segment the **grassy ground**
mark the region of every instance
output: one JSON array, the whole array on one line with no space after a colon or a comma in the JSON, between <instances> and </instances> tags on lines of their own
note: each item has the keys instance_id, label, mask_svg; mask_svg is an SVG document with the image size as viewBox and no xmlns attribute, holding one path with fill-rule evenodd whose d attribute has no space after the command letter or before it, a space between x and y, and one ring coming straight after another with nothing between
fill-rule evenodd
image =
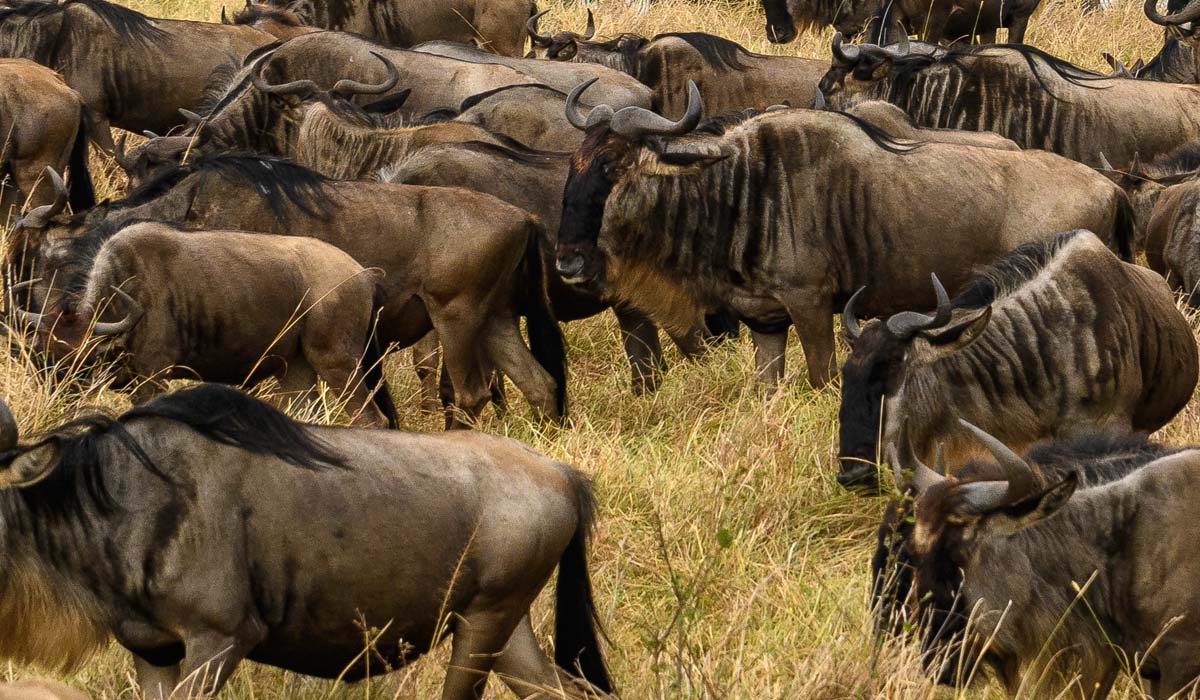
<instances>
[{"instance_id":1,"label":"grassy ground","mask_svg":"<svg viewBox=\"0 0 1200 700\"><path fill-rule=\"evenodd\" d=\"M531 425L515 391L512 411L505 419L488 418L485 429L519 438L594 475L603 511L594 549L594 574L601 613L613 642L609 659L624 698L836 699L988 697L986 685L961 694L935 689L923 678L911 648L899 644L874 649L867 611L868 560L881 502L848 495L834 483L838 392L809 390L796 347L789 354L790 379L781 392L768 397L752 381L751 349L746 339L715 350L700 363L684 364L673 354L671 372L657 395L633 398L614 322L604 318L570 325L572 424L567 428L541 431ZM795 45L774 48L765 41L757 2L659 0L647 14L639 14L620 0L603 0L596 4L599 34L699 29L724 35L762 52L828 56L828 35L805 36ZM1032 43L1090 68L1102 69L1101 50L1129 60L1153 55L1161 35L1142 17L1139 1L1121 0L1109 11L1081 17L1073 3L1048 2L1028 34ZM229 699L428 698L438 693L446 656L444 650L410 668L371 683L342 686L246 664L222 696ZM0 394L8 399L27 433L52 426L88 406L124 407L125 398L101 388L75 394L44 384L23 362L0 359ZM136 698L126 654L114 647L65 680L102 698ZM403 358L397 356L388 372L408 429L436 430L439 421L417 414L417 387ZM153 15L217 20L218 0L137 0L132 5ZM554 0L543 28L583 27L583 9ZM1200 439L1200 422L1193 410L1166 431L1169 440ZM548 631L551 608L544 600L537 609L538 628ZM25 677L36 671L0 667L0 676ZM1138 697L1138 690L1122 685L1117 697Z\"/></svg>"}]
</instances>

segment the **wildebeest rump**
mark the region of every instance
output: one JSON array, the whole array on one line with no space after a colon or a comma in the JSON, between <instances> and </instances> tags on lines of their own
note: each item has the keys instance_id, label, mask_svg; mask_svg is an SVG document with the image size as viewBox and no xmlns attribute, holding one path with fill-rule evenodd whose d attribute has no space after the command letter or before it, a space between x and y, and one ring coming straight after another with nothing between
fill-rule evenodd
<instances>
[{"instance_id":1,"label":"wildebeest rump","mask_svg":"<svg viewBox=\"0 0 1200 700\"><path fill-rule=\"evenodd\" d=\"M63 236L78 235L102 224L144 219L161 220L192 228L233 229L317 238L340 248L365 267L382 269L385 303L376 329L381 343L408 347L434 329L439 330L457 409L447 416L452 426L477 416L490 395L483 367L495 367L513 380L540 415L558 417L565 408L565 350L561 333L549 308L537 242L542 227L529 214L487 195L459 189L409 186L369 182L334 181L284 160L243 156L212 156L163 173L120 201L102 206L83 216L26 221L11 237L9 259L24 279L52 279L39 251ZM530 346L520 337L519 316L527 317Z\"/></svg>"},{"instance_id":2,"label":"wildebeest rump","mask_svg":"<svg viewBox=\"0 0 1200 700\"><path fill-rule=\"evenodd\" d=\"M877 461L887 456L885 445L906 445L921 461L931 462L935 447L945 446L951 463L961 463L976 445L954 430L958 417L968 419L1017 449L1042 440L1099 432L1150 434L1168 423L1190 401L1200 370L1200 359L1189 324L1176 308L1173 294L1159 275L1133 264L1122 262L1089 231L1074 231L1022 246L980 271L953 302L939 289L942 301L934 317L906 312L859 327L852 304L847 304L845 324L854 346L842 369L842 400L839 416L841 484L875 486Z\"/></svg>"},{"instance_id":3,"label":"wildebeest rump","mask_svg":"<svg viewBox=\"0 0 1200 700\"><path fill-rule=\"evenodd\" d=\"M0 227L14 221L24 205L36 207L52 203L56 196L54 182L45 174L48 167L59 173L69 167L70 203L74 210L81 211L95 204L94 194L87 163L88 145L95 132L92 116L77 92L71 90L54 71L23 59L0 59L0 179Z\"/></svg>"},{"instance_id":4,"label":"wildebeest rump","mask_svg":"<svg viewBox=\"0 0 1200 700\"><path fill-rule=\"evenodd\" d=\"M531 0L272 0L268 3L294 13L307 24L325 29L352 33L396 47L410 47L423 42L442 40L468 44L474 43L489 51L505 56L522 56L525 44L524 23L537 10Z\"/></svg>"},{"instance_id":5,"label":"wildebeest rump","mask_svg":"<svg viewBox=\"0 0 1200 700\"><path fill-rule=\"evenodd\" d=\"M926 641L927 653L943 660L942 679L963 685L980 662L994 671L1009 696L1017 694L1025 679L1038 679L1038 697L1077 696L1106 699L1121 671L1137 673L1148 683L1151 698L1176 697L1200 676L1197 652L1200 641L1194 621L1200 614L1192 567L1179 539L1163 533L1188 533L1195 523L1193 482L1200 464L1200 453L1189 450L1153 461L1124 478L1084 490L1073 473L1056 483L1044 484L1030 466L998 440L964 421L963 427L991 452L1003 475L971 482L941 475L913 460L914 526L908 545L916 561L915 595L952 622L943 631L930 626Z\"/></svg>"},{"instance_id":6,"label":"wildebeest rump","mask_svg":"<svg viewBox=\"0 0 1200 700\"><path fill-rule=\"evenodd\" d=\"M534 54L559 61L598 63L627 73L653 89L653 111L677 120L686 110L688 81L695 82L705 96L707 110L714 115L750 108L762 109L783 103L798 107L811 107L816 101L816 87L827 67L823 61L797 57L770 56L753 53L735 42L712 34L689 32L661 34L651 39L627 34L608 41L590 41L577 34L564 33L541 40L534 38ZM620 108L588 90L590 102Z\"/></svg>"},{"instance_id":7,"label":"wildebeest rump","mask_svg":"<svg viewBox=\"0 0 1200 700\"><path fill-rule=\"evenodd\" d=\"M379 363L382 358L372 330L382 301L378 270L365 270L346 253L326 243L303 236L276 236L228 231L186 231L158 222L137 222L111 230L105 225L80 237L53 241L42 254L44 268L54 271L54 285L23 318L36 328L37 346L50 357L69 361L73 355L92 351L87 340L100 339L105 356L118 356L119 382L134 388L136 402L144 402L166 389L166 380L183 377L250 386L271 375L279 378L282 390L299 398L311 391L320 377L343 400L356 424L366 426L395 425L397 419ZM94 247L99 250L91 258L85 253Z\"/></svg>"},{"instance_id":8,"label":"wildebeest rump","mask_svg":"<svg viewBox=\"0 0 1200 700\"><path fill-rule=\"evenodd\" d=\"M921 127L992 131L1015 141L1021 148L1047 150L1095 167L1102 165L1101 153L1120 168L1129 165L1135 157L1154 158L1200 138L1200 88L1138 80L1115 79L1086 71L1029 46L986 46L951 50L941 55L903 54L893 47L882 48L870 45L846 46L835 36L833 64L820 86L833 105L844 108L861 99L882 99L900 106Z\"/></svg>"},{"instance_id":9,"label":"wildebeest rump","mask_svg":"<svg viewBox=\"0 0 1200 700\"><path fill-rule=\"evenodd\" d=\"M272 36L251 28L187 21L149 18L133 10L102 0L67 0L61 4L40 0L17 0L0 10L0 56L27 58L57 71L95 113L112 125L139 133L146 130L162 133L184 122L178 109L198 109L212 85L228 68L238 66L251 51L274 40Z\"/></svg>"},{"instance_id":10,"label":"wildebeest rump","mask_svg":"<svg viewBox=\"0 0 1200 700\"><path fill-rule=\"evenodd\" d=\"M1022 243L1047 238L1059 231L1091 225L1127 254L1133 223L1127 200L1117 187L1090 169L1048 153L1003 151L942 144L901 145L851 116L808 110L782 110L756 116L718 136L679 138L699 122L699 92L694 90L690 114L679 124L640 110L610 111L597 106L586 120L568 105L568 116L588 134L572 160L559 233L557 268L566 281L606 289L613 298L629 302L663 325L686 329L703 311L725 304L754 324L760 370L770 382L780 378L787 323L794 323L805 351L811 383L821 387L830 377L834 346L832 316L856 289L868 283L876 290L866 301L872 315L934 305L927 275L933 270L953 287L966 281L973 266L992 260Z\"/></svg>"},{"instance_id":11,"label":"wildebeest rump","mask_svg":"<svg viewBox=\"0 0 1200 700\"><path fill-rule=\"evenodd\" d=\"M5 564L0 576L9 592L0 603L0 655L16 661L66 668L81 663L111 638L131 652L144 697L165 697L182 681L177 697L212 697L245 658L310 675L353 681L405 665L452 634L453 644L442 697L452 700L476 699L492 670L524 697L534 688L563 686L570 697L584 697L578 684L546 659L529 625L529 608L556 567L556 660L562 669L578 672L601 691L611 690L598 639L588 566L587 544L595 508L586 477L511 440L477 433L426 435L304 425L235 390L209 384L161 397L118 418L86 417L21 445L8 407L0 408L0 496ZM373 630L371 653L363 654L363 630Z\"/></svg>"}]
</instances>

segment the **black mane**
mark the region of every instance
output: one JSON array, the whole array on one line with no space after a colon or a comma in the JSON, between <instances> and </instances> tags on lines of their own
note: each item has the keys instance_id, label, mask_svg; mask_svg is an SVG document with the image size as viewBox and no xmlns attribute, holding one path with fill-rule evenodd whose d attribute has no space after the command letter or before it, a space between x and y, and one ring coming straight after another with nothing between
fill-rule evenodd
<instances>
[{"instance_id":1,"label":"black mane","mask_svg":"<svg viewBox=\"0 0 1200 700\"><path fill-rule=\"evenodd\" d=\"M1144 166L1143 174L1153 179L1162 179L1192 173L1200 169L1200 143L1193 143L1184 145Z\"/></svg>"},{"instance_id":2,"label":"black mane","mask_svg":"<svg viewBox=\"0 0 1200 700\"><path fill-rule=\"evenodd\" d=\"M311 218L327 219L336 207L330 179L317 172L282 158L242 154L217 154L203 156L188 164L168 167L118 201L110 204L110 211L127 209L147 203L163 195L192 174L216 175L230 182L252 188L270 209L273 215L283 223L289 220L288 205L294 206Z\"/></svg>"},{"instance_id":3,"label":"black mane","mask_svg":"<svg viewBox=\"0 0 1200 700\"><path fill-rule=\"evenodd\" d=\"M949 50L943 54L912 53L893 62L893 73L897 87L902 90L913 82L921 70L936 64L946 64L968 71L967 60L972 58L983 59L996 58L1004 55L996 51L1010 50L1018 53L1023 58L1041 89L1056 99L1058 98L1045 80L1043 69L1047 69L1056 76L1075 86L1091 89L1107 89L1103 86L1097 86L1089 83L1109 80L1110 77L1086 70L1034 47L1022 44L1003 44L975 46Z\"/></svg>"},{"instance_id":4,"label":"black mane","mask_svg":"<svg viewBox=\"0 0 1200 700\"><path fill-rule=\"evenodd\" d=\"M143 45L149 45L166 37L167 33L153 23L152 19L141 13L124 6L102 0L66 0L60 5L64 9L72 5L81 5L87 7L108 25L118 36L121 40Z\"/></svg>"},{"instance_id":5,"label":"black mane","mask_svg":"<svg viewBox=\"0 0 1200 700\"><path fill-rule=\"evenodd\" d=\"M1026 243L1016 248L992 264L979 270L953 301L953 307L963 309L980 309L993 303L998 299L1018 289L1041 272L1072 239L1087 232L1081 229L1057 234L1053 239Z\"/></svg>"},{"instance_id":6,"label":"black mane","mask_svg":"<svg viewBox=\"0 0 1200 700\"><path fill-rule=\"evenodd\" d=\"M900 154L907 153L921 146L926 142L899 139L876 126L854 115L840 112L828 112L827 114L845 117L856 125L879 147L891 153ZM719 136L750 119L773 112L752 108L719 115L709 118L690 133Z\"/></svg>"},{"instance_id":7,"label":"black mane","mask_svg":"<svg viewBox=\"0 0 1200 700\"><path fill-rule=\"evenodd\" d=\"M99 413L69 422L25 445L0 456L0 462L7 464L20 455L50 443L56 444L59 451L56 464L39 483L10 492L25 503L35 524L63 518L81 518L91 507L103 514L115 511L117 506L101 465L113 447L128 450L148 472L167 483L174 481L149 456L129 431L127 425L139 419L161 418L183 424L208 439L255 454L273 456L297 468L312 470L347 467L346 460L308 430L305 425L295 421L273 407L232 388L210 383L163 396L116 418Z\"/></svg>"},{"instance_id":8,"label":"black mane","mask_svg":"<svg viewBox=\"0 0 1200 700\"><path fill-rule=\"evenodd\" d=\"M538 84L514 84L504 86L473 95L465 99L459 107L459 113L464 112L489 98L506 91L517 89L535 89L549 92L562 97L565 99L567 94L555 88L546 85Z\"/></svg>"}]
</instances>

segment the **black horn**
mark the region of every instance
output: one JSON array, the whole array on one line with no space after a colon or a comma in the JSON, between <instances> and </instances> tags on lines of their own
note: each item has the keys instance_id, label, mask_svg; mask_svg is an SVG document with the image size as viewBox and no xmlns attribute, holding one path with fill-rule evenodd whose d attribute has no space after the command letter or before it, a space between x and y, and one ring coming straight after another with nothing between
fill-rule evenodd
<instances>
[{"instance_id":1,"label":"black horn","mask_svg":"<svg viewBox=\"0 0 1200 700\"><path fill-rule=\"evenodd\" d=\"M260 61L254 68L252 74L252 83L256 89L266 94L281 96L294 95L307 95L323 91L313 80L303 79L276 85L269 84L262 74L266 61Z\"/></svg>"},{"instance_id":2,"label":"black horn","mask_svg":"<svg viewBox=\"0 0 1200 700\"><path fill-rule=\"evenodd\" d=\"M857 62L860 54L860 48L857 46L844 46L844 38L841 32L836 32L833 37L832 44L832 48L833 56L840 62L846 64L853 64Z\"/></svg>"},{"instance_id":3,"label":"black horn","mask_svg":"<svg viewBox=\"0 0 1200 700\"><path fill-rule=\"evenodd\" d=\"M39 313L34 313L26 311L18 306L15 301L16 293L25 289L41 281L41 277L36 279L28 280L12 285L9 289L9 304L22 322L35 328L40 328L43 321L44 315Z\"/></svg>"},{"instance_id":4,"label":"black horn","mask_svg":"<svg viewBox=\"0 0 1200 700\"><path fill-rule=\"evenodd\" d=\"M594 15L592 9L587 9L587 24L584 33L581 35L584 40L590 40L595 36L596 30Z\"/></svg>"},{"instance_id":5,"label":"black horn","mask_svg":"<svg viewBox=\"0 0 1200 700\"><path fill-rule=\"evenodd\" d=\"M981 513L1004 505L1018 502L1037 492L1039 483L1032 470L1026 462L1001 441L978 427L960 418L959 423L971 433L992 455L1005 473L1005 482L985 482L983 483L1004 484L1003 490L995 487L980 488L976 498L970 504Z\"/></svg>"},{"instance_id":6,"label":"black horn","mask_svg":"<svg viewBox=\"0 0 1200 700\"><path fill-rule=\"evenodd\" d=\"M340 96L347 97L357 94L377 95L386 93L395 88L400 78L400 73L397 67L387 56L371 50L371 54L383 63L387 72L387 77L382 83L376 84L363 83L349 79L339 80L333 87L330 92Z\"/></svg>"},{"instance_id":7,"label":"black horn","mask_svg":"<svg viewBox=\"0 0 1200 700\"><path fill-rule=\"evenodd\" d=\"M113 155L115 160L121 169L128 173L133 169L136 163L135 160L127 157L126 147L127 137L124 133L116 139Z\"/></svg>"},{"instance_id":8,"label":"black horn","mask_svg":"<svg viewBox=\"0 0 1200 700\"><path fill-rule=\"evenodd\" d=\"M1157 0L1146 0L1144 7L1145 14L1152 22L1164 26L1179 26L1200 19L1200 2L1194 1L1178 13L1163 15L1157 12Z\"/></svg>"},{"instance_id":9,"label":"black horn","mask_svg":"<svg viewBox=\"0 0 1200 700\"><path fill-rule=\"evenodd\" d=\"M586 118L579 109L579 99L585 91L600 79L593 78L575 87L568 96L565 107L565 115L569 123L577 129L586 130L598 124L610 122L614 114L612 109L606 105L599 105L593 108Z\"/></svg>"},{"instance_id":10,"label":"black horn","mask_svg":"<svg viewBox=\"0 0 1200 700\"><path fill-rule=\"evenodd\" d=\"M911 338L918 332L945 326L951 319L952 308L948 293L940 282L936 274L931 274L931 278L937 300L937 308L935 314L931 316L915 312L901 312L894 315L886 321L886 329L897 339L906 340Z\"/></svg>"},{"instance_id":11,"label":"black horn","mask_svg":"<svg viewBox=\"0 0 1200 700\"><path fill-rule=\"evenodd\" d=\"M539 19L551 11L549 10L544 10L531 16L527 22L526 28L532 42L535 46L546 47L552 43L552 36L548 34L543 34L539 32L538 25Z\"/></svg>"},{"instance_id":12,"label":"black horn","mask_svg":"<svg viewBox=\"0 0 1200 700\"><path fill-rule=\"evenodd\" d=\"M64 211L68 201L69 195L62 177L51 167L47 166L43 173L50 179L55 191L55 200L51 204L39 206L31 211L17 223L16 227L20 228L41 229L47 227L51 219Z\"/></svg>"},{"instance_id":13,"label":"black horn","mask_svg":"<svg viewBox=\"0 0 1200 700\"><path fill-rule=\"evenodd\" d=\"M855 307L857 302L865 291L866 286L859 288L850 298L847 302L843 310L842 316L843 326L848 337L853 341L858 339L861 335L863 329L862 325L855 312Z\"/></svg>"},{"instance_id":14,"label":"black horn","mask_svg":"<svg viewBox=\"0 0 1200 700\"><path fill-rule=\"evenodd\" d=\"M629 139L635 139L647 136L675 136L685 134L693 130L699 123L703 115L703 102L699 90L694 81L689 80L687 85L688 93L687 108L683 117L677 121L670 120L646 109L632 106L623 108L614 114L609 125L612 131Z\"/></svg>"},{"instance_id":15,"label":"black horn","mask_svg":"<svg viewBox=\"0 0 1200 700\"><path fill-rule=\"evenodd\" d=\"M113 286L113 291L118 295L129 309L125 317L120 321L113 323L96 322L92 329L93 335L100 336L111 336L123 334L132 329L140 320L144 313L144 308L136 300L119 288Z\"/></svg>"}]
</instances>

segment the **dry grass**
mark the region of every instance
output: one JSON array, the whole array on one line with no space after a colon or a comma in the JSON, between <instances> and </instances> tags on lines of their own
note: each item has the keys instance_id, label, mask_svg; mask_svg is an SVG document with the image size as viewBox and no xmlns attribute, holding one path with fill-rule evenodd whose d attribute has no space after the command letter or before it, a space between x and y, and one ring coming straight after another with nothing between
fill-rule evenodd
<instances>
[{"instance_id":1,"label":"dry grass","mask_svg":"<svg viewBox=\"0 0 1200 700\"><path fill-rule=\"evenodd\" d=\"M921 673L912 648L896 644L875 651L867 611L868 563L880 502L847 495L834 483L837 390L809 391L795 344L787 359L793 371L784 390L768 398L752 381L751 349L746 339L717 349L699 363L683 364L673 355L671 372L657 395L633 398L614 322L605 318L570 325L572 425L566 429L537 430L513 391L515 411L502 420L492 418L483 428L522 439L595 475L603 512L594 550L594 574L601 612L613 642L610 660L624 698L837 699L845 698L903 700L939 697L988 697L986 686L961 693L934 689ZM643 15L618 0L602 0L596 8L600 34L696 29L721 34L762 52L827 56L828 35L803 37L797 45L778 47L767 44L756 2L659 0ZM1050 2L1035 19L1029 41L1090 68L1102 69L1101 50L1129 59L1153 55L1160 35L1142 16L1137 0L1121 0L1110 10L1082 18L1073 3ZM345 687L247 664L221 696L229 699L428 698L438 693L446 656L444 650L410 668L371 683ZM23 360L0 360L0 393L10 401L26 433L47 428L89 406L123 407L126 399L102 388L79 392L50 385ZM101 698L136 698L126 654L115 646L67 680ZM403 357L396 356L389 374L409 430L437 430L439 421L417 415L417 387ZM136 0L130 4L153 15L216 20L221 7L216 0ZM542 27L582 27L583 8L555 0ZM1167 434L1175 441L1200 440L1200 417L1191 409ZM544 600L537 609L539 629L549 629L550 606ZM99 177L103 190L116 189L110 170ZM1119 697L1139 697L1133 686L1122 686ZM10 667L7 675L22 678L34 672Z\"/></svg>"}]
</instances>

